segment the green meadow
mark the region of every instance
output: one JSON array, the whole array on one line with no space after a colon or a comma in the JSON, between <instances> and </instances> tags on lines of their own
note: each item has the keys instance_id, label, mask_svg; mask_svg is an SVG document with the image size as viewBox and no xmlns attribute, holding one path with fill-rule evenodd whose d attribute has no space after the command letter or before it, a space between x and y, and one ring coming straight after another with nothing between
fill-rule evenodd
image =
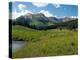
<instances>
[{"instance_id":1,"label":"green meadow","mask_svg":"<svg viewBox=\"0 0 80 60\"><path fill-rule=\"evenodd\" d=\"M73 55L78 54L78 32L73 30L61 29L63 30L58 29L54 29L44 30L37 30L25 27L23 26L15 25L13 26L12 27L12 39L15 40L21 40L26 42L26 45L19 50L13 53L12 54L12 58L19 58L32 57L36 57L51 56L56 56L69 55Z\"/></svg>"}]
</instances>

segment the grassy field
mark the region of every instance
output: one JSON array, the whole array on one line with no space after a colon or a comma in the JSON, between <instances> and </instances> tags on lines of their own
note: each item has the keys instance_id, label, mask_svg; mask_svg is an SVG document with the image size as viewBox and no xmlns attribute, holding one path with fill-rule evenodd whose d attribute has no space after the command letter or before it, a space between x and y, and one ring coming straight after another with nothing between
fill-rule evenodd
<instances>
[{"instance_id":1,"label":"grassy field","mask_svg":"<svg viewBox=\"0 0 80 60\"><path fill-rule=\"evenodd\" d=\"M77 35L78 37L77 31L73 31L64 29L63 30L55 29L47 30L43 30L39 31L41 30L36 30L21 26L17 26L19 25L15 26L12 26L12 36L13 40L22 40L27 41L27 43L23 48L18 51L16 51L16 52L12 54L12 58L16 58L29 57L34 57L49 56L56 56L67 55L71 55L78 54L78 39Z\"/></svg>"}]
</instances>

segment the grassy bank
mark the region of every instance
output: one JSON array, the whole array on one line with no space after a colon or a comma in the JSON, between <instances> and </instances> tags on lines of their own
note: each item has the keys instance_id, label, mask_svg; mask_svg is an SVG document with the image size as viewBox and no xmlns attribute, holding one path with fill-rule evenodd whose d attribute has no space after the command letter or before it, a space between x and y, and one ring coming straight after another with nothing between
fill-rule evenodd
<instances>
[{"instance_id":1,"label":"grassy bank","mask_svg":"<svg viewBox=\"0 0 80 60\"><path fill-rule=\"evenodd\" d=\"M12 54L13 59L14 58L29 57L33 57L48 56L55 56L59 55L57 56L62 55L68 55L77 54L78 53L77 48L78 41L77 43L78 40L77 35L77 31L65 30L67 29L62 30L56 29L47 30L43 30L39 31L41 30L36 30L28 28L21 26L13 26L12 29L12 36L13 40L22 40L27 41L27 44L20 50Z\"/></svg>"}]
</instances>

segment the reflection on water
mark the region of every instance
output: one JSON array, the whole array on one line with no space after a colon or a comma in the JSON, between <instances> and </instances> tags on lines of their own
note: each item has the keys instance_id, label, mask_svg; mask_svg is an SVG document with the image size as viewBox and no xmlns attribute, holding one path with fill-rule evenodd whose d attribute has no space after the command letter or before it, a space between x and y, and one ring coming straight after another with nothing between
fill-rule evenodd
<instances>
[{"instance_id":1,"label":"reflection on water","mask_svg":"<svg viewBox=\"0 0 80 60\"><path fill-rule=\"evenodd\" d=\"M25 45L25 41L12 41L12 52L14 52L20 49ZM11 49L11 46L10 47Z\"/></svg>"}]
</instances>

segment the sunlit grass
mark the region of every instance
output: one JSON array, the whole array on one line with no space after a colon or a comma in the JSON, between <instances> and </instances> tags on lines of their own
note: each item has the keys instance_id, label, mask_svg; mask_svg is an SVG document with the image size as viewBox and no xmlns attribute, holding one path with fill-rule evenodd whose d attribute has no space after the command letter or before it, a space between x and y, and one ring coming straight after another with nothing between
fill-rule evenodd
<instances>
[{"instance_id":1,"label":"sunlit grass","mask_svg":"<svg viewBox=\"0 0 80 60\"><path fill-rule=\"evenodd\" d=\"M12 54L13 59L14 58L29 57L34 57L49 56L53 56L66 55L70 55L77 54L78 53L77 49L78 50L77 46L78 44L77 31L73 31L65 29L61 30L57 29L45 30L41 30L41 31L28 28L21 26L13 26L12 28L12 32L13 40L22 40L27 41L27 44L20 50Z\"/></svg>"}]
</instances>

